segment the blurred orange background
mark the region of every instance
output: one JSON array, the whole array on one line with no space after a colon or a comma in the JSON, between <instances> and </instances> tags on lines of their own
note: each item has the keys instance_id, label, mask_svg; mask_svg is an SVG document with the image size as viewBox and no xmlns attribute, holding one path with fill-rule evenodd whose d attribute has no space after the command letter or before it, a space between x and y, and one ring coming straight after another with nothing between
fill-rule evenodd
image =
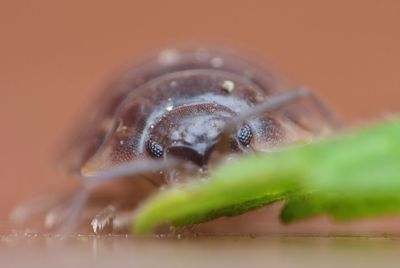
<instances>
[{"instance_id":1,"label":"blurred orange background","mask_svg":"<svg viewBox=\"0 0 400 268\"><path fill-rule=\"evenodd\" d=\"M74 184L72 179L56 171L52 157L59 143L68 134L73 121L79 119L79 112L85 109L99 90L118 70L154 50L179 44L200 42L220 45L238 49L262 62L267 62L280 74L295 84L305 84L315 91L349 122L359 121L378 120L388 113L398 112L400 108L400 1L393 0L325 1L312 0L298 1L235 1L231 0L175 1L55 1L51 0L23 1L1 0L0 7L0 118L1 125L0 154L0 221L6 219L10 208L17 203L50 191L59 191Z\"/></svg>"}]
</instances>

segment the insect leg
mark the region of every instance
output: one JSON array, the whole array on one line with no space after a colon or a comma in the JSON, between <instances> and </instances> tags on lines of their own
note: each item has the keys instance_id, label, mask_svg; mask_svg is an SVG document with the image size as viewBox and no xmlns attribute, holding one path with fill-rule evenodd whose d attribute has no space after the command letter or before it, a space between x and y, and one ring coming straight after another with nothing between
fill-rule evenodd
<instances>
[{"instance_id":1,"label":"insect leg","mask_svg":"<svg viewBox=\"0 0 400 268\"><path fill-rule=\"evenodd\" d=\"M91 223L94 233L98 234L99 233L124 233L128 232L132 224L133 219L135 210L119 211L114 207L109 206L105 209L94 218Z\"/></svg>"},{"instance_id":2,"label":"insect leg","mask_svg":"<svg viewBox=\"0 0 400 268\"><path fill-rule=\"evenodd\" d=\"M94 217L90 223L92 227L94 233L100 233L105 231L112 232L115 218L116 216L117 208L111 205L109 205L103 210Z\"/></svg>"},{"instance_id":3,"label":"insect leg","mask_svg":"<svg viewBox=\"0 0 400 268\"><path fill-rule=\"evenodd\" d=\"M52 194L48 194L29 201L25 203L21 204L12 210L10 217L11 221L16 224L21 225L25 223L30 219L37 215L44 213L61 202L65 198Z\"/></svg>"}]
</instances>

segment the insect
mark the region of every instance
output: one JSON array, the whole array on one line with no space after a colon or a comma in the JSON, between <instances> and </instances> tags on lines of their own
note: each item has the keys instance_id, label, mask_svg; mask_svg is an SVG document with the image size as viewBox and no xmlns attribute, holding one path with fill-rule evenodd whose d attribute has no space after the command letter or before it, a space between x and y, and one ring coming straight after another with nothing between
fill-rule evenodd
<instances>
[{"instance_id":1,"label":"insect","mask_svg":"<svg viewBox=\"0 0 400 268\"><path fill-rule=\"evenodd\" d=\"M131 219L132 211L137 204L131 200L136 198L140 201L146 194L157 190L160 186L181 182L193 177L205 177L227 158L245 153L273 151L290 144L308 142L315 138L331 132L334 127L334 120L330 113L313 94L304 89L287 90L277 83L272 74L236 55L202 48L181 50L169 49L163 51L143 64L130 70L110 85L100 99L90 107L87 120L77 127L77 133L63 153L63 167L70 173L82 178L86 190L118 180L124 186L113 194L99 194L88 197L81 191L48 213L47 220L50 227L64 221L77 221L77 217L65 216L75 211L86 201L87 211L95 211L88 216L95 232L107 230L122 230ZM115 200L124 200L117 204Z\"/></svg>"}]
</instances>

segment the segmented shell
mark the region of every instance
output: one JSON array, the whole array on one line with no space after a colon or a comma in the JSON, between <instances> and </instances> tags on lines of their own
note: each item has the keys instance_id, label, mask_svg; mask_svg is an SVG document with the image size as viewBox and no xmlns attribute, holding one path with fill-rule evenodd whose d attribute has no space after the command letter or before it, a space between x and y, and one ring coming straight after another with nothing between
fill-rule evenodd
<instances>
[{"instance_id":1,"label":"segmented shell","mask_svg":"<svg viewBox=\"0 0 400 268\"><path fill-rule=\"evenodd\" d=\"M161 52L143 64L129 70L107 88L103 95L90 107L87 119L76 128L77 132L63 154L63 163L67 171L84 175L90 175L114 165L150 157L146 145L149 139L156 136L164 142L171 141L178 128L187 127L192 132L196 129L198 135L217 135L223 126L222 118L233 117L245 109L252 107L283 91L271 74L239 57L230 54L202 49L180 50L169 49ZM300 101L281 110L263 115L246 123L253 133L243 133L242 139L250 144L255 150L262 151L272 150L279 145L307 140L330 131L331 125L311 103ZM251 137L251 142L246 140Z\"/></svg>"}]
</instances>

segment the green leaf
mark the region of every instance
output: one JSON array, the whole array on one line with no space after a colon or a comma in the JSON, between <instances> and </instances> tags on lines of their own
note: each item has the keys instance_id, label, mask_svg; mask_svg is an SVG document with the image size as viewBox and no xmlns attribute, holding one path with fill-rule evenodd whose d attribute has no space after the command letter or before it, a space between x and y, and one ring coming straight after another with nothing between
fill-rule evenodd
<instances>
[{"instance_id":1,"label":"green leaf","mask_svg":"<svg viewBox=\"0 0 400 268\"><path fill-rule=\"evenodd\" d=\"M206 221L219 217L236 215L279 200L289 200L282 212L281 219L287 222L321 214L328 214L341 220L400 212L400 157L400 121L392 121L364 130L351 133L317 143L301 146L275 153L247 156L225 165L215 172L209 180L196 180L161 191L142 204L136 213L133 225L133 233L144 234L151 232L160 223L169 223L175 226L181 226Z\"/></svg>"}]
</instances>

